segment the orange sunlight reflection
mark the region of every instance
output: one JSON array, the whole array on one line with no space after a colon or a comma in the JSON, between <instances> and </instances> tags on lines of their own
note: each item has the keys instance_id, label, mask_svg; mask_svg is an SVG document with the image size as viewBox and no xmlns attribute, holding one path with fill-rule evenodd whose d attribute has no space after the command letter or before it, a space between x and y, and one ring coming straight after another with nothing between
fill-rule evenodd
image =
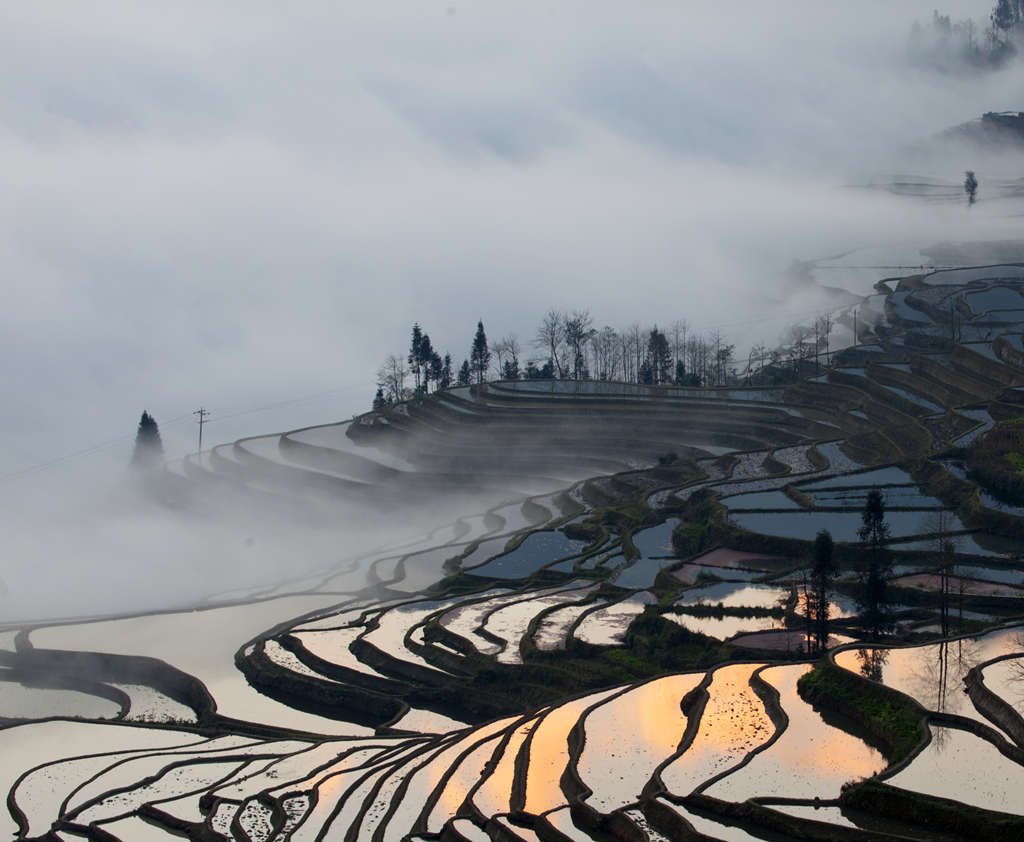
<instances>
[{"instance_id":1,"label":"orange sunlight reflection","mask_svg":"<svg viewBox=\"0 0 1024 842\"><path fill-rule=\"evenodd\" d=\"M710 697L701 718L700 728L691 746L661 774L668 790L679 795L688 794L703 782L727 769L744 758L747 753L770 738L775 729L761 701L749 686L750 676L761 664L739 664L718 669L708 690Z\"/></svg>"}]
</instances>

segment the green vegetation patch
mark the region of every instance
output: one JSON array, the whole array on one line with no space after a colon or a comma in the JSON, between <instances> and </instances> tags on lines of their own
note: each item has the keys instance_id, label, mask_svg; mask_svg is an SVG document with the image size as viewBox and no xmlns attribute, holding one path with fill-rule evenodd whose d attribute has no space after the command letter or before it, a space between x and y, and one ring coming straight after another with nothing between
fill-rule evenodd
<instances>
[{"instance_id":1,"label":"green vegetation patch","mask_svg":"<svg viewBox=\"0 0 1024 842\"><path fill-rule=\"evenodd\" d=\"M992 842L1016 842L1024 837L1024 817L982 809L951 800L908 791L876 781L869 780L847 786L840 797L842 805L875 815L888 817L898 821L956 834L966 839L983 839Z\"/></svg>"},{"instance_id":2,"label":"green vegetation patch","mask_svg":"<svg viewBox=\"0 0 1024 842\"><path fill-rule=\"evenodd\" d=\"M839 667L827 659L823 659L798 681L798 694L809 703L833 710L864 728L886 748L885 755L890 764L897 763L911 754L927 734L924 709L913 700L889 688Z\"/></svg>"}]
</instances>

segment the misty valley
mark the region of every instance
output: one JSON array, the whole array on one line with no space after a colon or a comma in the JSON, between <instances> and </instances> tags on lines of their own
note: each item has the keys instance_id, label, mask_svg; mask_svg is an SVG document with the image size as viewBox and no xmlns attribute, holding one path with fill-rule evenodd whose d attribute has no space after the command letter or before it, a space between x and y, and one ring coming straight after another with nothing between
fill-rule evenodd
<instances>
[{"instance_id":1,"label":"misty valley","mask_svg":"<svg viewBox=\"0 0 1024 842\"><path fill-rule=\"evenodd\" d=\"M146 4L7 3L2 6L0 308L0 838L26 842L934 842L1024 839L1024 0L784 0L772 3L460 2Z\"/></svg>"},{"instance_id":2,"label":"misty valley","mask_svg":"<svg viewBox=\"0 0 1024 842\"><path fill-rule=\"evenodd\" d=\"M7 831L20 838L123 840L517 839L536 840L1019 838L1024 762L1024 566L1020 556L1024 502L1005 453L1019 459L1024 401L1024 353L1015 295L1024 294L1024 271L1017 264L894 277L836 311L836 351L759 362L729 386L699 387L577 379L487 380L385 402L354 420L224 443L141 471L139 493L185 520L204 510L314 532L321 569L282 581L238 582L182 611L8 624L0 633L0 714ZM873 499L884 524L875 543L865 531ZM822 530L834 573L819 588ZM350 531L378 542L366 551L351 548ZM869 597L871 575L880 576L881 598Z\"/></svg>"}]
</instances>

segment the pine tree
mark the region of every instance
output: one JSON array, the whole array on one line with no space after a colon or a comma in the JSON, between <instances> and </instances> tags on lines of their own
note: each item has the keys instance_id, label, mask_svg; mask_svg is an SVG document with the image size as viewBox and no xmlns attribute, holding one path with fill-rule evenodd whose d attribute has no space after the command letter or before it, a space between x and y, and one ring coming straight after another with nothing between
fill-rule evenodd
<instances>
[{"instance_id":1,"label":"pine tree","mask_svg":"<svg viewBox=\"0 0 1024 842\"><path fill-rule=\"evenodd\" d=\"M888 557L885 545L890 533L889 527L885 520L885 499L879 489L873 487L868 494L862 514L862 528L857 532L867 557L867 569L862 574L860 603L863 610L863 623L875 639L888 628L889 623L885 608L886 590L886 574L888 570Z\"/></svg>"},{"instance_id":2,"label":"pine tree","mask_svg":"<svg viewBox=\"0 0 1024 842\"><path fill-rule=\"evenodd\" d=\"M464 360L458 373L458 378L457 382L459 386L471 385L472 376L469 362L468 360Z\"/></svg>"},{"instance_id":3,"label":"pine tree","mask_svg":"<svg viewBox=\"0 0 1024 842\"><path fill-rule=\"evenodd\" d=\"M452 362L450 354L446 353L443 359L443 364L439 384L439 389L446 390L452 387L453 377Z\"/></svg>"},{"instance_id":4,"label":"pine tree","mask_svg":"<svg viewBox=\"0 0 1024 842\"><path fill-rule=\"evenodd\" d=\"M429 393L429 383L433 376L431 365L433 359L436 355L433 349L429 335L423 332L419 345L417 361L416 360L417 368L422 374L422 388L425 393Z\"/></svg>"},{"instance_id":5,"label":"pine tree","mask_svg":"<svg viewBox=\"0 0 1024 842\"><path fill-rule=\"evenodd\" d=\"M473 340L470 358L470 363L478 384L482 384L485 380L487 371L490 364L491 355L482 321L478 321L476 333Z\"/></svg>"},{"instance_id":6,"label":"pine tree","mask_svg":"<svg viewBox=\"0 0 1024 842\"><path fill-rule=\"evenodd\" d=\"M420 327L418 323L414 323L412 330L411 344L407 362L415 377L415 387L418 391L420 387L420 376L421 346L423 335Z\"/></svg>"},{"instance_id":7,"label":"pine tree","mask_svg":"<svg viewBox=\"0 0 1024 842\"><path fill-rule=\"evenodd\" d=\"M147 411L143 411L139 423L131 463L134 467L145 468L151 468L160 465L163 460L163 448L157 422Z\"/></svg>"},{"instance_id":8,"label":"pine tree","mask_svg":"<svg viewBox=\"0 0 1024 842\"><path fill-rule=\"evenodd\" d=\"M384 395L383 387L379 386L373 401L373 411L379 411L387 407L387 401Z\"/></svg>"}]
</instances>

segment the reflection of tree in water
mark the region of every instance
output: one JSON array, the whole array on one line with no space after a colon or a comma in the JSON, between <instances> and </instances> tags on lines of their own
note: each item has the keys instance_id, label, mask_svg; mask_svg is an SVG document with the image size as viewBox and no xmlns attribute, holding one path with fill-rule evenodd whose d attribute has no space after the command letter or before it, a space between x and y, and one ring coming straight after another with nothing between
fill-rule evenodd
<instances>
[{"instance_id":1,"label":"reflection of tree in water","mask_svg":"<svg viewBox=\"0 0 1024 842\"><path fill-rule=\"evenodd\" d=\"M914 697L926 708L940 712L961 713L964 706L963 679L967 672L983 660L984 649L976 640L960 639L926 646L895 650L894 674L890 675L890 684ZM863 648L856 651L860 674L872 680L883 682L884 668L894 656L894 650L879 648ZM932 733L940 750L945 732L940 728ZM1024 669L1020 678L1024 686Z\"/></svg>"},{"instance_id":2,"label":"reflection of tree in water","mask_svg":"<svg viewBox=\"0 0 1024 842\"><path fill-rule=\"evenodd\" d=\"M967 672L980 662L981 647L973 640L944 641L932 647L928 647L931 651L922 659L920 671L917 676L920 688L918 698L932 709L940 712L959 713L966 697L963 691L963 679ZM942 750L948 736L948 729L933 729L932 736L938 750Z\"/></svg>"},{"instance_id":3,"label":"reflection of tree in water","mask_svg":"<svg viewBox=\"0 0 1024 842\"><path fill-rule=\"evenodd\" d=\"M864 677L882 684L883 678L883 668L889 657L889 649L857 649L856 656L860 665L859 670Z\"/></svg>"}]
</instances>

